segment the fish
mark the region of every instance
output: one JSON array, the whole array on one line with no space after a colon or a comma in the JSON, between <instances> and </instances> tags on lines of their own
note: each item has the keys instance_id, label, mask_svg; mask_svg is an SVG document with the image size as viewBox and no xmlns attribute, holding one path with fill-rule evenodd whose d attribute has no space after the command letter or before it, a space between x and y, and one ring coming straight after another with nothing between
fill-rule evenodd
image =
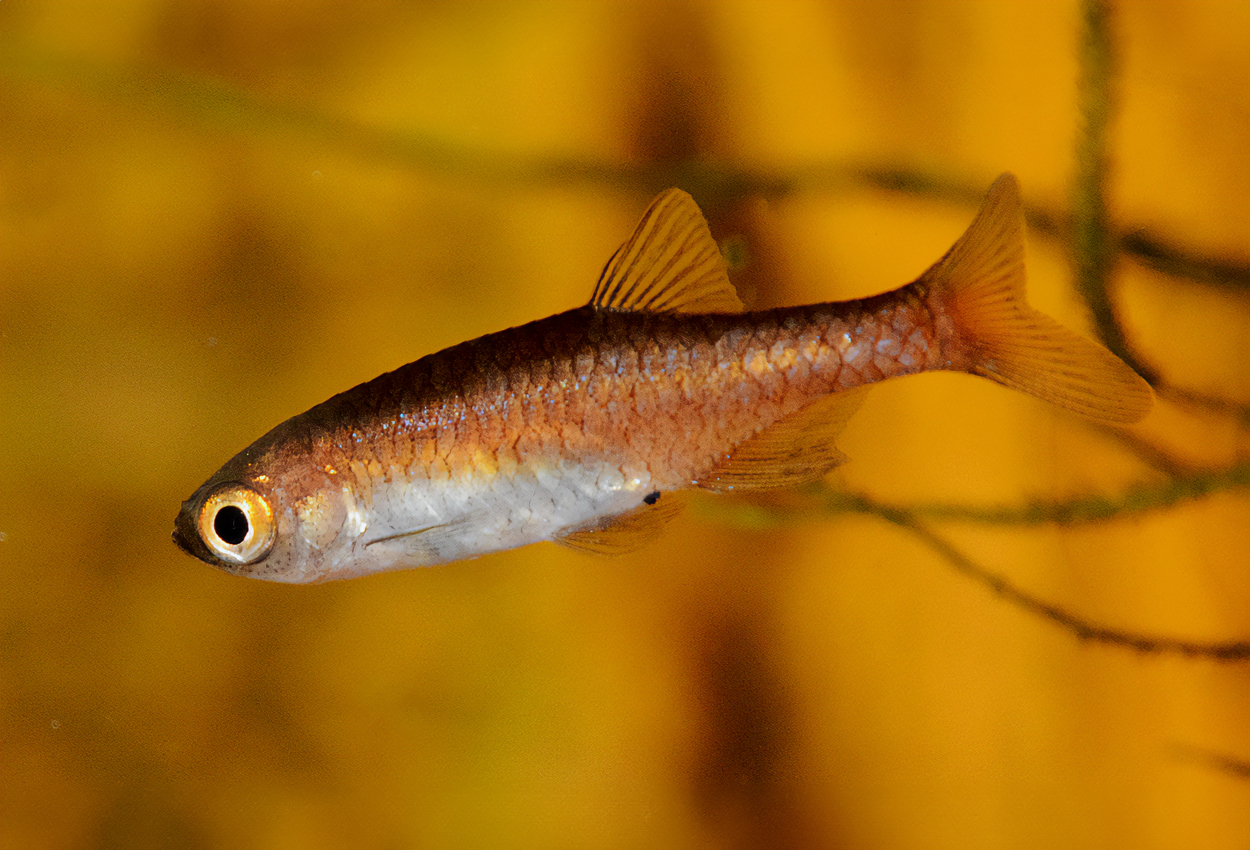
<instances>
[{"instance_id":1,"label":"fish","mask_svg":"<svg viewBox=\"0 0 1250 850\"><path fill-rule=\"evenodd\" d=\"M886 293L861 299L746 312L700 209L690 194L671 188L654 199L631 236L608 261L587 305L435 352L338 395L276 426L226 463L182 504L172 541L185 552L228 573L285 583L313 583L452 562L545 541L605 555L633 551L662 533L689 491L748 492L819 480L846 458L834 444L869 387L880 381L934 370L976 374L1100 422L1122 425L1141 420L1154 402L1151 386L1111 352L1028 306L1025 291L1025 227L1017 179L1006 173L995 181L974 221L948 252L915 281Z\"/></svg>"}]
</instances>

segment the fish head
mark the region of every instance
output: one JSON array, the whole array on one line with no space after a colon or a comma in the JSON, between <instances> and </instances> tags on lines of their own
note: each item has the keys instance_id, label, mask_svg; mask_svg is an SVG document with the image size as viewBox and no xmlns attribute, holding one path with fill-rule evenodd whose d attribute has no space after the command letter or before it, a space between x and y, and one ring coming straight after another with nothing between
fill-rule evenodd
<instances>
[{"instance_id":1,"label":"fish head","mask_svg":"<svg viewBox=\"0 0 1250 850\"><path fill-rule=\"evenodd\" d=\"M174 523L173 542L183 551L208 564L235 575L285 583L312 583L345 576L342 566L352 562L352 554L365 527L348 488L327 486L325 473L284 474L273 470L265 457L256 463L254 454L247 452L229 463L184 501Z\"/></svg>"}]
</instances>

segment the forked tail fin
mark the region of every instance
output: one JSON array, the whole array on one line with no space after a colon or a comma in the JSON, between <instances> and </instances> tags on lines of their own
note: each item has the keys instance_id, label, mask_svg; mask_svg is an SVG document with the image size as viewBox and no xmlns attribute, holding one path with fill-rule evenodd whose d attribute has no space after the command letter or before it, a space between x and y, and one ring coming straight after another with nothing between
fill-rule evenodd
<instances>
[{"instance_id":1,"label":"forked tail fin","mask_svg":"<svg viewBox=\"0 0 1250 850\"><path fill-rule=\"evenodd\" d=\"M1146 382L1106 348L1077 335L1028 305L1025 292L1024 225L1018 185L1013 174L1003 174L994 182L977 217L951 250L921 277L955 326L954 360L963 370L981 375L1093 419L1123 424L1139 421L1153 405L1153 392Z\"/></svg>"}]
</instances>

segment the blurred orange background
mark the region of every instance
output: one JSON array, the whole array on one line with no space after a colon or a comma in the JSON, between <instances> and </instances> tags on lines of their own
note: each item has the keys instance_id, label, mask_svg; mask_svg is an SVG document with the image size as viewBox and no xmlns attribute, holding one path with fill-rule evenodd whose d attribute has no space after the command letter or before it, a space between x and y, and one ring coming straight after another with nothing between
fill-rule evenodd
<instances>
[{"instance_id":1,"label":"blurred orange background","mask_svg":"<svg viewBox=\"0 0 1250 850\"><path fill-rule=\"evenodd\" d=\"M734 276L756 306L863 297L912 280L959 236L995 175L1014 170L1031 208L1064 218L1076 178L1081 8L1074 2L676 3L70 2L0 4L0 846L18 848L149 847L1250 847L1250 666L1093 644L992 594L913 533L869 515L813 509L803 496L780 496L766 516L744 503L703 498L649 549L608 560L546 544L461 564L307 588L230 578L180 554L168 539L179 502L234 453L275 424L350 386L449 344L580 305L653 193L672 182L694 191L718 235L746 259ZM1250 418L1250 3L1149 1L1115 6L1108 194L1117 227L1146 232L1233 273L1198 281L1121 257L1111 292L1135 352L1204 405L1168 393L1127 440L982 380L936 374L878 387L848 429L833 486L899 505L1014 506L1097 494L1120 506L1129 493L1230 470L1212 495L1075 525L927 521L969 558L1082 619L1135 633L1213 643L1250 639ZM1029 245L1032 300L1048 313L1090 332L1061 233L1034 231ZM899 169L931 179L909 193L863 178L872 169Z\"/></svg>"}]
</instances>

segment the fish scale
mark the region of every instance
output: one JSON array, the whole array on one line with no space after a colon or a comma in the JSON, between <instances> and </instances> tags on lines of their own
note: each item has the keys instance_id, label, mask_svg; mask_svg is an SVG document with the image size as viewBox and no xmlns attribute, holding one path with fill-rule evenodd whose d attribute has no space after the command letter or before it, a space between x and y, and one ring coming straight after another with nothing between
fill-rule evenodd
<instances>
[{"instance_id":1,"label":"fish scale","mask_svg":"<svg viewBox=\"0 0 1250 850\"><path fill-rule=\"evenodd\" d=\"M174 540L184 551L229 572L283 582L314 582L452 561L546 540L596 552L628 552L660 533L685 490L754 490L814 480L844 459L834 442L869 385L906 375L943 369L975 373L1104 422L1127 424L1147 413L1151 388L1105 348L1084 340L1028 307L1024 295L1023 224L1015 179L1006 174L995 183L975 221L952 249L916 282L868 299L744 312L729 282L723 260L693 199L676 189L662 193L606 267L589 305L440 351L345 392L280 425L237 455L185 501L175 523Z\"/></svg>"}]
</instances>

